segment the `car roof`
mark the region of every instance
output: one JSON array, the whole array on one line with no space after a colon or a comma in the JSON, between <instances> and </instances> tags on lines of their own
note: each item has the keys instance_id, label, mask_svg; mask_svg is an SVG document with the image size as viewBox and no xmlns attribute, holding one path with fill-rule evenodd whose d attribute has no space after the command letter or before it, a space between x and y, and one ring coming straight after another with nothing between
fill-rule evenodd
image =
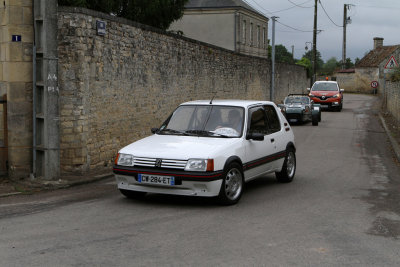
<instances>
[{"instance_id":1,"label":"car roof","mask_svg":"<svg viewBox=\"0 0 400 267\"><path fill-rule=\"evenodd\" d=\"M337 81L317 81L314 83L333 83L337 84Z\"/></svg>"},{"instance_id":2,"label":"car roof","mask_svg":"<svg viewBox=\"0 0 400 267\"><path fill-rule=\"evenodd\" d=\"M248 100L226 100L228 99L223 100L213 99L211 105L228 106L248 107L250 106L257 105L271 104L274 102L268 101ZM211 99L209 100L198 100L186 102L181 104L182 105L210 105L210 103Z\"/></svg>"}]
</instances>

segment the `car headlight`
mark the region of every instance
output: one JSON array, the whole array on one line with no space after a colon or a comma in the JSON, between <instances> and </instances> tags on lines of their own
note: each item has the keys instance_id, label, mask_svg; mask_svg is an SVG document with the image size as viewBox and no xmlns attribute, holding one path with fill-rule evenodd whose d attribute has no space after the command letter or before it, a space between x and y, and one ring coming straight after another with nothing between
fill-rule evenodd
<instances>
[{"instance_id":1,"label":"car headlight","mask_svg":"<svg viewBox=\"0 0 400 267\"><path fill-rule=\"evenodd\" d=\"M213 171L214 169L214 161L211 159L189 159L185 167L185 171Z\"/></svg>"},{"instance_id":2,"label":"car headlight","mask_svg":"<svg viewBox=\"0 0 400 267\"><path fill-rule=\"evenodd\" d=\"M119 153L117 156L116 164L118 165L125 166L133 166L134 164L134 156L130 154L127 154Z\"/></svg>"},{"instance_id":3,"label":"car headlight","mask_svg":"<svg viewBox=\"0 0 400 267\"><path fill-rule=\"evenodd\" d=\"M309 94L309 97L316 97L312 94Z\"/></svg>"},{"instance_id":4,"label":"car headlight","mask_svg":"<svg viewBox=\"0 0 400 267\"><path fill-rule=\"evenodd\" d=\"M340 96L340 94L337 94L332 97L336 98L339 98Z\"/></svg>"}]
</instances>

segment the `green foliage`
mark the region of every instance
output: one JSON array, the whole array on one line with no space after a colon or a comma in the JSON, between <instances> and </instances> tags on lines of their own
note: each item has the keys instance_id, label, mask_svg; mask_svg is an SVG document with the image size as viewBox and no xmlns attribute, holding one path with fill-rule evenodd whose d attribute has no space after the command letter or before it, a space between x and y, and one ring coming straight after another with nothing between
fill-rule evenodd
<instances>
[{"instance_id":1,"label":"green foliage","mask_svg":"<svg viewBox=\"0 0 400 267\"><path fill-rule=\"evenodd\" d=\"M328 59L323 65L320 72L321 75L332 75L335 70L339 67L339 63L335 57L331 57L333 58Z\"/></svg>"},{"instance_id":2,"label":"green foliage","mask_svg":"<svg viewBox=\"0 0 400 267\"><path fill-rule=\"evenodd\" d=\"M112 14L132 20L141 23L166 30L172 22L181 18L183 14L184 6L188 0L58 0L59 5L84 7L90 9L110 14Z\"/></svg>"},{"instance_id":3,"label":"green foliage","mask_svg":"<svg viewBox=\"0 0 400 267\"><path fill-rule=\"evenodd\" d=\"M275 45L275 60L278 62L280 62L294 64L295 62L293 58L293 55L288 51L284 45L280 44L279 45ZM271 46L269 46L268 51L268 57L271 58L271 50L272 50Z\"/></svg>"},{"instance_id":4,"label":"green foliage","mask_svg":"<svg viewBox=\"0 0 400 267\"><path fill-rule=\"evenodd\" d=\"M317 49L316 54L316 68L317 72L321 69L324 63L324 62L321 57L321 54ZM308 58L312 63L313 54L313 50L311 50L307 52L303 55L303 57Z\"/></svg>"},{"instance_id":5,"label":"green foliage","mask_svg":"<svg viewBox=\"0 0 400 267\"><path fill-rule=\"evenodd\" d=\"M302 59L296 62L297 65L304 66L306 68L307 72L307 77L310 78L311 76L312 70L312 66L311 62L308 58L304 57Z\"/></svg>"},{"instance_id":6,"label":"green foliage","mask_svg":"<svg viewBox=\"0 0 400 267\"><path fill-rule=\"evenodd\" d=\"M347 58L345 64L345 69L355 68L354 67L355 65L354 64L350 58ZM342 66L342 59L339 63L339 66Z\"/></svg>"},{"instance_id":7,"label":"green foliage","mask_svg":"<svg viewBox=\"0 0 400 267\"><path fill-rule=\"evenodd\" d=\"M390 74L389 79L390 77L390 81L395 82L400 82L400 67L396 67Z\"/></svg>"}]
</instances>

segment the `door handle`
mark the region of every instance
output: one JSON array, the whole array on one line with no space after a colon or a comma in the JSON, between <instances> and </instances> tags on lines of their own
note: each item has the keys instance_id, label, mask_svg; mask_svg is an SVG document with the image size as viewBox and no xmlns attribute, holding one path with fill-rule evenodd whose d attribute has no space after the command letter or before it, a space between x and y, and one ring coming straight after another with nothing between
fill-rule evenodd
<instances>
[{"instance_id":1,"label":"door handle","mask_svg":"<svg viewBox=\"0 0 400 267\"><path fill-rule=\"evenodd\" d=\"M271 140L270 138L271 143L274 143L275 141L276 140L272 138Z\"/></svg>"}]
</instances>

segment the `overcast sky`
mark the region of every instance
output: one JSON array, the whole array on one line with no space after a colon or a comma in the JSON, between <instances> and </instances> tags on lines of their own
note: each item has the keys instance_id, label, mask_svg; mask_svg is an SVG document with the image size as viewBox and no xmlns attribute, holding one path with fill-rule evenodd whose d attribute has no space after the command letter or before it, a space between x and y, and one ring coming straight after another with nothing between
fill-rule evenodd
<instances>
[{"instance_id":1,"label":"overcast sky","mask_svg":"<svg viewBox=\"0 0 400 267\"><path fill-rule=\"evenodd\" d=\"M352 23L347 25L347 49L346 56L350 58L354 61L355 57L361 58L373 48L373 37L384 37L384 45L395 45L400 44L400 0L321 0L322 5L331 19L328 18L320 4L318 4L318 30L322 30L317 36L317 48L321 53L324 62L334 56L339 62L342 58L343 27L337 27L343 25L343 16L344 4L352 4L347 15L351 17ZM315 0L246 0L244 1L268 17L277 16L275 43L284 45L290 53L294 44L295 58L300 59L305 52L305 42L312 42L313 38L312 32L313 28L314 6ZM271 39L272 35L272 20L270 20L268 38ZM282 24L295 28L296 30L283 26Z\"/></svg>"}]
</instances>

